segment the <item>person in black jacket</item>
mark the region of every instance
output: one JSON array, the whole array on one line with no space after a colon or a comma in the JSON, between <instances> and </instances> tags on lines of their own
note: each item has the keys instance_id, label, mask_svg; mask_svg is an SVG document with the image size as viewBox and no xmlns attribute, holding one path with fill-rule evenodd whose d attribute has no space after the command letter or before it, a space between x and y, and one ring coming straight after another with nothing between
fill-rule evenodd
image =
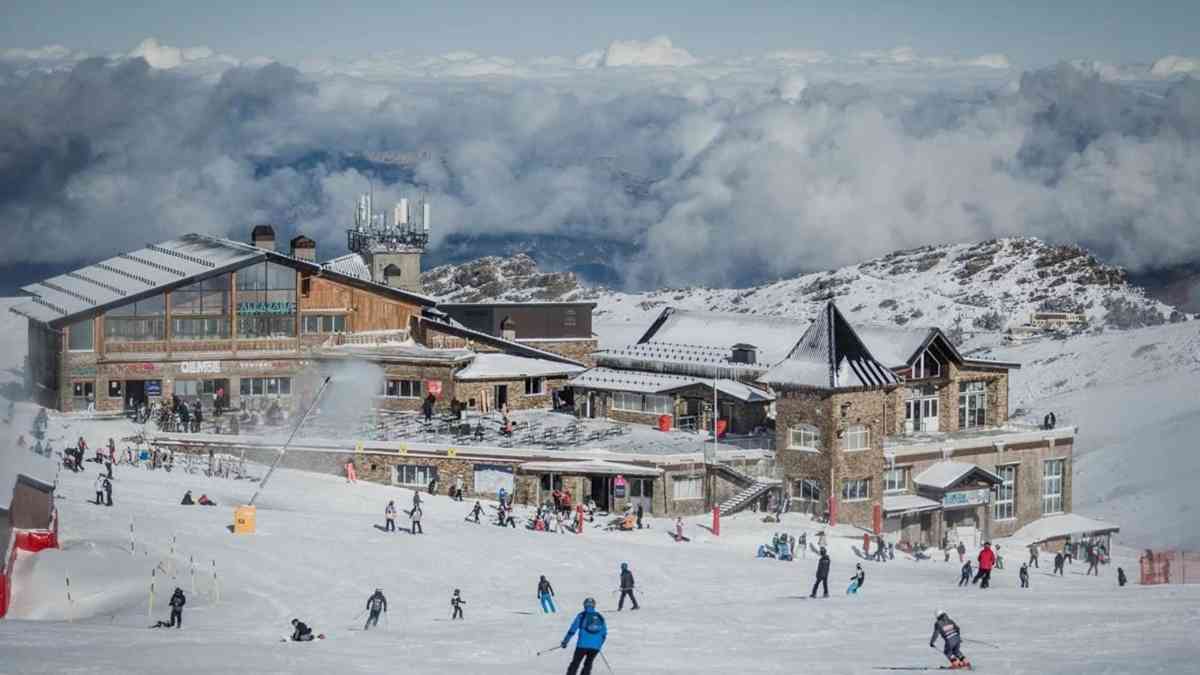
<instances>
[{"instance_id":1,"label":"person in black jacket","mask_svg":"<svg viewBox=\"0 0 1200 675\"><path fill-rule=\"evenodd\" d=\"M311 628L309 627L298 619L293 619L291 623L294 629L290 640L299 642L312 641L314 638Z\"/></svg>"},{"instance_id":2,"label":"person in black jacket","mask_svg":"<svg viewBox=\"0 0 1200 675\"><path fill-rule=\"evenodd\" d=\"M936 639L941 636L944 641L943 653L950 660L950 668L954 669L965 668L970 668L970 663L960 650L961 642L961 636L959 626L943 611L937 610L933 632L929 643L931 648L935 648Z\"/></svg>"},{"instance_id":3,"label":"person in black jacket","mask_svg":"<svg viewBox=\"0 0 1200 675\"><path fill-rule=\"evenodd\" d=\"M1023 563L1019 571L1019 576L1020 584L1022 588L1029 588L1029 572L1027 563Z\"/></svg>"},{"instance_id":4,"label":"person in black jacket","mask_svg":"<svg viewBox=\"0 0 1200 675\"><path fill-rule=\"evenodd\" d=\"M824 593L822 597L829 598L828 583L828 578L830 567L830 560L825 547L821 547L819 552L820 556L818 563L816 574L816 579L809 598L815 598L817 593L818 587L823 586Z\"/></svg>"},{"instance_id":5,"label":"person in black jacket","mask_svg":"<svg viewBox=\"0 0 1200 675\"><path fill-rule=\"evenodd\" d=\"M180 503L182 505L194 505L194 502L190 490L187 490Z\"/></svg>"},{"instance_id":6,"label":"person in black jacket","mask_svg":"<svg viewBox=\"0 0 1200 675\"><path fill-rule=\"evenodd\" d=\"M1117 578L1119 587L1124 587L1127 583L1127 577L1122 567L1118 567L1117 572Z\"/></svg>"},{"instance_id":7,"label":"person in black jacket","mask_svg":"<svg viewBox=\"0 0 1200 675\"><path fill-rule=\"evenodd\" d=\"M964 563L961 569L961 573L960 580L958 584L959 587L968 586L970 583L973 573L971 561L967 559Z\"/></svg>"},{"instance_id":8,"label":"person in black jacket","mask_svg":"<svg viewBox=\"0 0 1200 675\"><path fill-rule=\"evenodd\" d=\"M643 529L643 522L644 511L643 506L640 502L636 508L636 525L637 529Z\"/></svg>"},{"instance_id":9,"label":"person in black jacket","mask_svg":"<svg viewBox=\"0 0 1200 675\"><path fill-rule=\"evenodd\" d=\"M153 626L154 628L171 627L182 628L182 609L186 601L183 591L177 587L169 601L171 612L169 622L159 621Z\"/></svg>"},{"instance_id":10,"label":"person in black jacket","mask_svg":"<svg viewBox=\"0 0 1200 675\"><path fill-rule=\"evenodd\" d=\"M556 608L553 599L555 594L552 586L546 577L543 574L540 578L537 589L537 594L543 613L556 613Z\"/></svg>"},{"instance_id":11,"label":"person in black jacket","mask_svg":"<svg viewBox=\"0 0 1200 675\"><path fill-rule=\"evenodd\" d=\"M1064 575L1064 564L1065 560L1064 556L1061 552L1057 552L1055 556L1054 561L1054 566L1053 573L1056 573L1060 575Z\"/></svg>"},{"instance_id":12,"label":"person in black jacket","mask_svg":"<svg viewBox=\"0 0 1200 675\"><path fill-rule=\"evenodd\" d=\"M112 491L113 487L111 478L105 477L103 480L103 488L105 496L106 504L109 507L113 506L112 495Z\"/></svg>"},{"instance_id":13,"label":"person in black jacket","mask_svg":"<svg viewBox=\"0 0 1200 675\"><path fill-rule=\"evenodd\" d=\"M381 589L377 588L367 601L366 608L369 612L368 618L364 627L364 631L372 627L377 627L379 616L381 612L387 612L387 601Z\"/></svg>"},{"instance_id":14,"label":"person in black jacket","mask_svg":"<svg viewBox=\"0 0 1200 675\"><path fill-rule=\"evenodd\" d=\"M466 604L460 594L460 589L455 589L450 603L453 609L452 620L459 619L464 619L464 616L462 606Z\"/></svg>"},{"instance_id":15,"label":"person in black jacket","mask_svg":"<svg viewBox=\"0 0 1200 675\"><path fill-rule=\"evenodd\" d=\"M634 594L635 581L632 573L629 569L627 562L621 563L620 582L620 596L618 604L618 611L622 611L625 598L628 597L632 603L632 610L639 610L639 605Z\"/></svg>"}]
</instances>

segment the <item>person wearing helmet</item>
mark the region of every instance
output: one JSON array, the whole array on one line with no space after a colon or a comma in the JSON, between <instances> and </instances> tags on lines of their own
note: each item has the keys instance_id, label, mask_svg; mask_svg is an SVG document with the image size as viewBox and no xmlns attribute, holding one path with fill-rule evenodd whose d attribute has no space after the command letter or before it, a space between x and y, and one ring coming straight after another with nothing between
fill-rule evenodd
<instances>
[{"instance_id":1,"label":"person wearing helmet","mask_svg":"<svg viewBox=\"0 0 1200 675\"><path fill-rule=\"evenodd\" d=\"M591 675L594 660L600 652L607 638L607 629L605 619L595 609L595 599L588 597L583 604L583 611L576 616L561 643L561 648L566 650L572 637L578 632L575 652L567 670L567 675L574 675L578 672L582 675ZM582 663L582 671L578 670Z\"/></svg>"},{"instance_id":2,"label":"person wearing helmet","mask_svg":"<svg viewBox=\"0 0 1200 675\"><path fill-rule=\"evenodd\" d=\"M865 583L865 572L863 569L861 564L856 564L856 574L850 578L851 582L847 590L847 594L857 594L857 593Z\"/></svg>"},{"instance_id":3,"label":"person wearing helmet","mask_svg":"<svg viewBox=\"0 0 1200 675\"><path fill-rule=\"evenodd\" d=\"M959 627L944 610L936 610L935 615L935 622L929 646L934 649L937 638L941 636L944 642L943 654L949 659L951 669L971 668L971 665L960 649L962 639Z\"/></svg>"},{"instance_id":4,"label":"person wearing helmet","mask_svg":"<svg viewBox=\"0 0 1200 675\"><path fill-rule=\"evenodd\" d=\"M387 612L387 601L381 590L377 588L367 601L366 608L369 612L368 618L364 627L364 631L372 627L377 627L379 617L381 612Z\"/></svg>"},{"instance_id":5,"label":"person wearing helmet","mask_svg":"<svg viewBox=\"0 0 1200 675\"><path fill-rule=\"evenodd\" d=\"M292 620L291 623L294 629L291 638L292 641L302 642L311 641L315 638L314 637L311 629L297 618Z\"/></svg>"},{"instance_id":6,"label":"person wearing helmet","mask_svg":"<svg viewBox=\"0 0 1200 675\"><path fill-rule=\"evenodd\" d=\"M639 610L639 605L634 594L634 588L635 584L633 575L628 566L628 562L621 563L620 582L620 596L618 604L618 611L622 611L625 598L628 597L632 603L632 610Z\"/></svg>"},{"instance_id":7,"label":"person wearing helmet","mask_svg":"<svg viewBox=\"0 0 1200 675\"><path fill-rule=\"evenodd\" d=\"M452 620L459 619L464 619L464 616L462 606L466 604L460 594L460 589L455 589L452 598L450 602L453 609Z\"/></svg>"}]
</instances>

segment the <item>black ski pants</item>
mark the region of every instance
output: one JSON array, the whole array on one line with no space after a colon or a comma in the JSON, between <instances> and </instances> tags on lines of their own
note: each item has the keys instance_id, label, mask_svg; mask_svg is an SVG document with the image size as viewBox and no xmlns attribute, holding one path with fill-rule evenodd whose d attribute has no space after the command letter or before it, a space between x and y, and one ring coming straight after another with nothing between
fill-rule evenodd
<instances>
[{"instance_id":1,"label":"black ski pants","mask_svg":"<svg viewBox=\"0 0 1200 675\"><path fill-rule=\"evenodd\" d=\"M379 619L380 613L379 611L370 611L368 618L364 626L364 631L372 627L377 627Z\"/></svg>"},{"instance_id":2,"label":"black ski pants","mask_svg":"<svg viewBox=\"0 0 1200 675\"><path fill-rule=\"evenodd\" d=\"M385 524L385 531L394 532L396 528L395 527L395 522L393 518L387 518Z\"/></svg>"},{"instance_id":3,"label":"black ski pants","mask_svg":"<svg viewBox=\"0 0 1200 675\"><path fill-rule=\"evenodd\" d=\"M106 502L106 506L113 507L112 497L112 493L110 489L105 491Z\"/></svg>"},{"instance_id":4,"label":"black ski pants","mask_svg":"<svg viewBox=\"0 0 1200 675\"><path fill-rule=\"evenodd\" d=\"M634 594L633 588L628 589L621 589L621 592L618 605L618 611L622 611L625 598L628 596L632 604L632 609L638 610L639 606ZM584 672L588 672L586 669Z\"/></svg>"},{"instance_id":5,"label":"black ski pants","mask_svg":"<svg viewBox=\"0 0 1200 675\"><path fill-rule=\"evenodd\" d=\"M580 648L577 647L567 670L567 675L576 675L577 671L581 675L591 675L593 663L599 653L599 650ZM577 670L582 662L582 671Z\"/></svg>"},{"instance_id":6,"label":"black ski pants","mask_svg":"<svg viewBox=\"0 0 1200 675\"><path fill-rule=\"evenodd\" d=\"M1037 554L1031 553L1029 562L1029 566L1041 569L1040 568L1039 563L1039 557Z\"/></svg>"},{"instance_id":7,"label":"black ski pants","mask_svg":"<svg viewBox=\"0 0 1200 675\"><path fill-rule=\"evenodd\" d=\"M423 530L420 521L412 521L410 529L411 534L423 534Z\"/></svg>"},{"instance_id":8,"label":"black ski pants","mask_svg":"<svg viewBox=\"0 0 1200 675\"><path fill-rule=\"evenodd\" d=\"M986 570L980 570L978 572L973 582L974 583L979 583L981 588L989 588L991 571L990 569Z\"/></svg>"},{"instance_id":9,"label":"black ski pants","mask_svg":"<svg viewBox=\"0 0 1200 675\"><path fill-rule=\"evenodd\" d=\"M828 577L818 577L813 586L810 597L816 597L818 587L823 586L824 593L824 597L829 597L828 582Z\"/></svg>"},{"instance_id":10,"label":"black ski pants","mask_svg":"<svg viewBox=\"0 0 1200 675\"><path fill-rule=\"evenodd\" d=\"M182 608L172 608L170 616L170 622L168 627L182 628Z\"/></svg>"},{"instance_id":11,"label":"black ski pants","mask_svg":"<svg viewBox=\"0 0 1200 675\"><path fill-rule=\"evenodd\" d=\"M464 619L462 607L458 606L455 606L453 609L452 620L457 619Z\"/></svg>"},{"instance_id":12,"label":"black ski pants","mask_svg":"<svg viewBox=\"0 0 1200 675\"><path fill-rule=\"evenodd\" d=\"M945 640L943 653L950 661L961 660L965 658L961 652L961 639L957 636Z\"/></svg>"}]
</instances>

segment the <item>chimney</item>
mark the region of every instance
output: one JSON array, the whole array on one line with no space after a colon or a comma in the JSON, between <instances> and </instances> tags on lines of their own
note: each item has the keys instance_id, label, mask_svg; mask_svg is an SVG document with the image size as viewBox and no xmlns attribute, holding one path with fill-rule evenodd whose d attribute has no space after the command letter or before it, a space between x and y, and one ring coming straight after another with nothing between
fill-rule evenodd
<instances>
[{"instance_id":1,"label":"chimney","mask_svg":"<svg viewBox=\"0 0 1200 675\"><path fill-rule=\"evenodd\" d=\"M744 343L739 343L732 346L731 361L735 363L740 363L753 365L756 364L756 357L757 347Z\"/></svg>"},{"instance_id":2,"label":"chimney","mask_svg":"<svg viewBox=\"0 0 1200 675\"><path fill-rule=\"evenodd\" d=\"M255 226L252 231L251 238L252 244L257 248L268 250L275 250L275 234L273 226L264 224Z\"/></svg>"},{"instance_id":3,"label":"chimney","mask_svg":"<svg viewBox=\"0 0 1200 675\"><path fill-rule=\"evenodd\" d=\"M398 288L402 287L403 278L402 275L402 269L398 266L394 264L388 264L383 271L383 283L389 287Z\"/></svg>"},{"instance_id":4,"label":"chimney","mask_svg":"<svg viewBox=\"0 0 1200 675\"><path fill-rule=\"evenodd\" d=\"M316 243L311 239L303 235L299 235L290 241L290 249L292 257L310 262L316 262Z\"/></svg>"},{"instance_id":5,"label":"chimney","mask_svg":"<svg viewBox=\"0 0 1200 675\"><path fill-rule=\"evenodd\" d=\"M506 340L515 341L517 335L515 322L511 318L510 316L506 316L501 323L501 337Z\"/></svg>"}]
</instances>

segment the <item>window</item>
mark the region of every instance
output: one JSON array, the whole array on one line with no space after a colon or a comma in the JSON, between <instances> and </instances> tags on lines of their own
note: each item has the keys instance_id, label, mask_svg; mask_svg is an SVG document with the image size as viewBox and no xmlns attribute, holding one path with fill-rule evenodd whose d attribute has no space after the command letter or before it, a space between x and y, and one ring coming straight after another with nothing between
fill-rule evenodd
<instances>
[{"instance_id":1,"label":"window","mask_svg":"<svg viewBox=\"0 0 1200 675\"><path fill-rule=\"evenodd\" d=\"M68 329L68 349L71 351L94 351L94 319L89 318L70 325Z\"/></svg>"},{"instance_id":2,"label":"window","mask_svg":"<svg viewBox=\"0 0 1200 675\"><path fill-rule=\"evenodd\" d=\"M677 501L688 500L699 500L703 499L703 484L701 476L680 476L673 479L673 499Z\"/></svg>"},{"instance_id":3,"label":"window","mask_svg":"<svg viewBox=\"0 0 1200 675\"><path fill-rule=\"evenodd\" d=\"M422 398L422 382L418 380L387 379L384 384L382 395L391 398Z\"/></svg>"},{"instance_id":4,"label":"window","mask_svg":"<svg viewBox=\"0 0 1200 675\"><path fill-rule=\"evenodd\" d=\"M437 478L437 469L435 466L417 465L396 465L394 468L393 479L393 483L398 485L420 487L426 487L429 483Z\"/></svg>"},{"instance_id":5,"label":"window","mask_svg":"<svg viewBox=\"0 0 1200 675\"><path fill-rule=\"evenodd\" d=\"M341 333L346 332L345 323L345 316L340 314L328 315L304 315L303 320L303 333L308 334L335 333Z\"/></svg>"},{"instance_id":6,"label":"window","mask_svg":"<svg viewBox=\"0 0 1200 675\"><path fill-rule=\"evenodd\" d=\"M632 479L628 479L629 487L629 496L632 498L644 498L649 499L653 497L653 479L643 479L636 478Z\"/></svg>"},{"instance_id":7,"label":"window","mask_svg":"<svg viewBox=\"0 0 1200 675\"><path fill-rule=\"evenodd\" d=\"M86 399L92 397L94 394L94 383L89 381L90 382L73 382L73 397L77 399Z\"/></svg>"},{"instance_id":8,"label":"window","mask_svg":"<svg viewBox=\"0 0 1200 675\"><path fill-rule=\"evenodd\" d=\"M820 440L820 433L816 426L805 424L789 428L788 447L794 449L802 448L815 450L819 448Z\"/></svg>"},{"instance_id":9,"label":"window","mask_svg":"<svg viewBox=\"0 0 1200 675\"><path fill-rule=\"evenodd\" d=\"M806 502L820 503L823 499L823 495L822 482L818 480L806 479L799 479L793 482L793 498Z\"/></svg>"},{"instance_id":10,"label":"window","mask_svg":"<svg viewBox=\"0 0 1200 675\"><path fill-rule=\"evenodd\" d=\"M936 378L941 375L940 363L933 355L926 351L919 356L912 368L912 379Z\"/></svg>"},{"instance_id":11,"label":"window","mask_svg":"<svg viewBox=\"0 0 1200 675\"><path fill-rule=\"evenodd\" d=\"M634 412L642 412L656 414L673 414L673 398L668 395L641 394L628 392L614 392L612 401L614 410Z\"/></svg>"},{"instance_id":12,"label":"window","mask_svg":"<svg viewBox=\"0 0 1200 675\"><path fill-rule=\"evenodd\" d=\"M971 429L985 426L986 418L985 414L986 404L986 383L982 381L960 382L959 389L959 429Z\"/></svg>"},{"instance_id":13,"label":"window","mask_svg":"<svg viewBox=\"0 0 1200 675\"><path fill-rule=\"evenodd\" d=\"M222 339L230 336L229 310L230 292L230 279L228 275L222 275L202 280L175 290L170 295L172 322L172 339L180 340Z\"/></svg>"},{"instance_id":14,"label":"window","mask_svg":"<svg viewBox=\"0 0 1200 675\"><path fill-rule=\"evenodd\" d=\"M241 378L240 391L242 397L273 396L291 396L291 377L279 377L277 378Z\"/></svg>"},{"instance_id":15,"label":"window","mask_svg":"<svg viewBox=\"0 0 1200 675\"><path fill-rule=\"evenodd\" d=\"M111 342L134 342L163 340L165 336L165 296L158 295L112 309L106 313L104 323L106 341Z\"/></svg>"},{"instance_id":16,"label":"window","mask_svg":"<svg viewBox=\"0 0 1200 675\"><path fill-rule=\"evenodd\" d=\"M224 387L226 380L176 380L173 393L183 398L190 398L203 397L210 400L217 390Z\"/></svg>"},{"instance_id":17,"label":"window","mask_svg":"<svg viewBox=\"0 0 1200 675\"><path fill-rule=\"evenodd\" d=\"M907 492L908 486L908 478L910 471L910 467L895 467L897 468L885 469L883 474L884 486L884 494L901 494Z\"/></svg>"},{"instance_id":18,"label":"window","mask_svg":"<svg viewBox=\"0 0 1200 675\"><path fill-rule=\"evenodd\" d=\"M1017 465L999 466L997 472L1003 480L997 488L996 498L993 504L993 519L998 520L1015 519L1015 486L1017 470Z\"/></svg>"},{"instance_id":19,"label":"window","mask_svg":"<svg viewBox=\"0 0 1200 675\"><path fill-rule=\"evenodd\" d=\"M532 378L525 378L524 383L524 392L526 396L539 395L544 394L544 378L536 377Z\"/></svg>"},{"instance_id":20,"label":"window","mask_svg":"<svg viewBox=\"0 0 1200 675\"><path fill-rule=\"evenodd\" d=\"M108 383L108 397L112 398L123 399L123 382L118 380L110 380Z\"/></svg>"},{"instance_id":21,"label":"window","mask_svg":"<svg viewBox=\"0 0 1200 675\"><path fill-rule=\"evenodd\" d=\"M870 498L870 479L849 479L842 482L842 501L862 501Z\"/></svg>"},{"instance_id":22,"label":"window","mask_svg":"<svg viewBox=\"0 0 1200 675\"><path fill-rule=\"evenodd\" d=\"M237 292L238 336L244 338L294 337L296 328L296 273L292 268L270 262L263 262L237 270Z\"/></svg>"},{"instance_id":23,"label":"window","mask_svg":"<svg viewBox=\"0 0 1200 675\"><path fill-rule=\"evenodd\" d=\"M869 429L863 425L852 425L847 428L843 434L842 443L842 448L847 451L862 450L869 448L870 444L870 438Z\"/></svg>"},{"instance_id":24,"label":"window","mask_svg":"<svg viewBox=\"0 0 1200 675\"><path fill-rule=\"evenodd\" d=\"M564 310L563 317L563 325L564 329L574 329L577 325L577 311L573 308L568 308Z\"/></svg>"},{"instance_id":25,"label":"window","mask_svg":"<svg viewBox=\"0 0 1200 675\"><path fill-rule=\"evenodd\" d=\"M1043 503L1042 507L1043 515L1059 513L1063 512L1063 485L1065 466L1065 460L1061 459L1045 460L1043 467L1043 484L1042 497Z\"/></svg>"}]
</instances>

